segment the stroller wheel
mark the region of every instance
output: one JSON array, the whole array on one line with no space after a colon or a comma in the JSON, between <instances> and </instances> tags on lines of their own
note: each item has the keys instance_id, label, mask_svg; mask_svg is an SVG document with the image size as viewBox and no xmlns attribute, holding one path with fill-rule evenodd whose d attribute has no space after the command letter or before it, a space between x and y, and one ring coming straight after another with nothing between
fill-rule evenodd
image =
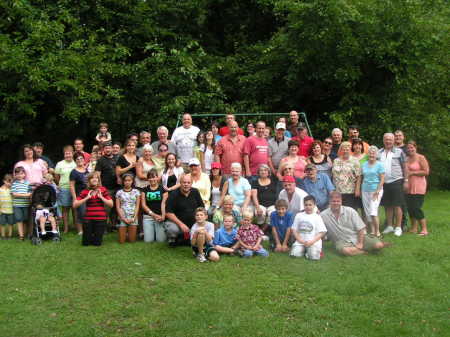
<instances>
[{"instance_id":1,"label":"stroller wheel","mask_svg":"<svg viewBox=\"0 0 450 337\"><path fill-rule=\"evenodd\" d=\"M58 242L58 244L61 240L62 239L58 236L54 236L56 237L53 237L52 241L54 242Z\"/></svg>"},{"instance_id":2,"label":"stroller wheel","mask_svg":"<svg viewBox=\"0 0 450 337\"><path fill-rule=\"evenodd\" d=\"M42 240L38 237L32 237L31 241L33 245L40 245L42 242Z\"/></svg>"}]
</instances>

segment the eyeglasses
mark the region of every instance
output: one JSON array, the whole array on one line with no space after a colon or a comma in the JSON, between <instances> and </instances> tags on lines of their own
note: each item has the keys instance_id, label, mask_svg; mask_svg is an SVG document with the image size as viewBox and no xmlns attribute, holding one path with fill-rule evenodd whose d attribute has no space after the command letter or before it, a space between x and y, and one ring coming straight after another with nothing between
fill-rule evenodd
<instances>
[{"instance_id":1,"label":"eyeglasses","mask_svg":"<svg viewBox=\"0 0 450 337\"><path fill-rule=\"evenodd\" d=\"M169 150L166 148L160 148L159 151L162 152L166 152Z\"/></svg>"},{"instance_id":2,"label":"eyeglasses","mask_svg":"<svg viewBox=\"0 0 450 337\"><path fill-rule=\"evenodd\" d=\"M332 145L332 142L325 141L324 144L331 145Z\"/></svg>"}]
</instances>

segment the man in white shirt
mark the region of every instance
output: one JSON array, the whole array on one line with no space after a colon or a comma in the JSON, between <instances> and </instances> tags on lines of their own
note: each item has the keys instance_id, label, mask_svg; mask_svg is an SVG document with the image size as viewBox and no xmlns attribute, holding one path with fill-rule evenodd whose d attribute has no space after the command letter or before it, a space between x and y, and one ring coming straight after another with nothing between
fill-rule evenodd
<instances>
[{"instance_id":1,"label":"man in white shirt","mask_svg":"<svg viewBox=\"0 0 450 337\"><path fill-rule=\"evenodd\" d=\"M183 165L183 167L187 169L189 160L194 157L194 148L197 142L196 140L198 132L201 130L197 127L192 125L192 118L190 114L184 113L182 123L184 124L174 130L171 140L175 143L177 157Z\"/></svg>"},{"instance_id":2,"label":"man in white shirt","mask_svg":"<svg viewBox=\"0 0 450 337\"><path fill-rule=\"evenodd\" d=\"M283 185L284 189L279 193L279 198L287 201L289 205L287 210L292 213L294 217L299 212L303 211L304 203L303 199L308 195L305 191L297 187L296 186L296 182L294 176L283 176Z\"/></svg>"}]
</instances>

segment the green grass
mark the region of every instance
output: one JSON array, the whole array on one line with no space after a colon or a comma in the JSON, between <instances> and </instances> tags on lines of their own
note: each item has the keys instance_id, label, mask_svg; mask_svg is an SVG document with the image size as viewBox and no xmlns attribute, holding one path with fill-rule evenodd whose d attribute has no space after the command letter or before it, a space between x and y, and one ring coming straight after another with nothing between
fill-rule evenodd
<instances>
[{"instance_id":1,"label":"green grass","mask_svg":"<svg viewBox=\"0 0 450 337\"><path fill-rule=\"evenodd\" d=\"M256 336L429 336L449 336L449 292L450 192L433 192L427 196L425 207L431 233L428 237L405 235L401 238L387 237L395 245L378 255L346 258L336 255L328 242L325 246L325 257L320 263L290 258L285 255L273 254L267 259L257 257L246 260L235 257L226 257L218 263L201 264L192 258L188 247L169 249L163 244L133 244L119 245L114 234L106 235L103 247L81 247L79 238L74 234L66 235L60 244L45 242L40 248L14 240L0 242L1 266L0 336Z\"/></svg>"}]
</instances>

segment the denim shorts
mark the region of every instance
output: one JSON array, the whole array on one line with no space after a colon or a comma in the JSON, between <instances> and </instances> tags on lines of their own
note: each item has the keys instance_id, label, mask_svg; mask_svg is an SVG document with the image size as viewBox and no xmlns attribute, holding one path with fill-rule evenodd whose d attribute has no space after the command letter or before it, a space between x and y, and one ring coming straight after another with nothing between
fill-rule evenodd
<instances>
[{"instance_id":1,"label":"denim shorts","mask_svg":"<svg viewBox=\"0 0 450 337\"><path fill-rule=\"evenodd\" d=\"M16 222L24 222L28 221L28 219L29 207L13 207L14 211L14 218Z\"/></svg>"},{"instance_id":2,"label":"denim shorts","mask_svg":"<svg viewBox=\"0 0 450 337\"><path fill-rule=\"evenodd\" d=\"M14 214L2 214L4 213L0 214L0 225L11 225L15 224L15 221Z\"/></svg>"},{"instance_id":3,"label":"denim shorts","mask_svg":"<svg viewBox=\"0 0 450 337\"><path fill-rule=\"evenodd\" d=\"M58 195L58 206L65 207L72 207L72 197L71 193L69 189L61 189Z\"/></svg>"}]
</instances>

